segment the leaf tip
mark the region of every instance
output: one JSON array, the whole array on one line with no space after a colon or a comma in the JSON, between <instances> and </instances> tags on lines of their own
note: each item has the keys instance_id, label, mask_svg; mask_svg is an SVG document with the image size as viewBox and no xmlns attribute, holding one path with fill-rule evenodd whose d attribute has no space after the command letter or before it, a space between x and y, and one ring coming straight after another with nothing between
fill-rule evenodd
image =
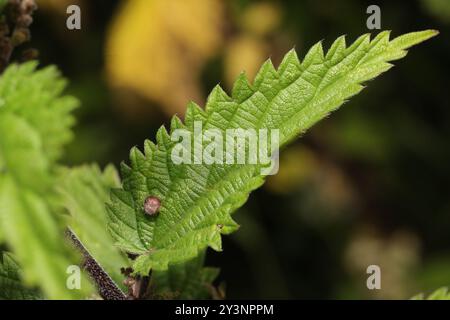
<instances>
[{"instance_id":1,"label":"leaf tip","mask_svg":"<svg viewBox=\"0 0 450 320\"><path fill-rule=\"evenodd\" d=\"M413 46L425 41L438 35L440 31L433 29L427 29L429 30L418 31L405 34L396 38L392 41L392 44L399 47L401 49L407 49Z\"/></svg>"}]
</instances>

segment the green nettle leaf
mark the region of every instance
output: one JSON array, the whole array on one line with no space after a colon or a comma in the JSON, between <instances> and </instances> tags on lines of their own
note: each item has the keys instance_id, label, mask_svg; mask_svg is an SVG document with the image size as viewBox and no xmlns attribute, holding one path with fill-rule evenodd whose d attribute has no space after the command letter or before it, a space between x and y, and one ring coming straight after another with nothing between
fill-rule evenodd
<instances>
[{"instance_id":1,"label":"green nettle leaf","mask_svg":"<svg viewBox=\"0 0 450 320\"><path fill-rule=\"evenodd\" d=\"M62 205L67 209L70 214L67 220L67 224L80 240L91 255L111 277L116 283L124 289L123 284L124 277L120 271L120 267L127 267L129 263L122 253L113 245L113 240L107 230L107 216L105 204L108 200L110 188L116 188L121 184L116 170L113 166L109 166L102 172L97 165L69 169L61 169L58 189Z\"/></svg>"},{"instance_id":2,"label":"green nettle leaf","mask_svg":"<svg viewBox=\"0 0 450 320\"><path fill-rule=\"evenodd\" d=\"M422 293L417 295L410 299L413 300L450 300L450 293L446 287L442 287L444 288L441 288L432 293L427 297Z\"/></svg>"},{"instance_id":3,"label":"green nettle leaf","mask_svg":"<svg viewBox=\"0 0 450 320\"><path fill-rule=\"evenodd\" d=\"M200 164L175 164L172 160L172 150L179 144L169 136L177 129L185 129L194 134L194 122L201 122L203 131L216 128L223 132L230 128L279 130L279 138L281 147L299 136L316 123L338 108L348 99L357 94L365 87L361 84L392 68L389 62L405 57L408 48L436 35L437 31L429 30L407 34L391 40L389 32L381 32L372 41L369 34L361 36L351 45L347 47L345 37L338 38L325 55L321 43L314 45L300 63L295 51L289 52L277 70L268 60L262 67L251 85L243 74L238 78L230 98L218 85L208 98L205 110L192 103L188 106L184 125L177 117L173 118L169 132L163 127L158 131L156 144L146 140L143 154L136 148L131 150L131 166L122 164L123 188L112 191L112 200L108 206L109 218L109 229L119 247L131 253L139 255L133 266L136 273L146 274L151 270L166 270L170 264L175 264L194 258L208 246L216 250L221 250L221 234L228 234L238 229L238 225L231 219L231 214L246 202L249 193L264 184L264 176L260 175L263 166L259 164L214 165ZM151 217L144 214L143 203L148 196L158 197L162 204L157 217Z\"/></svg>"},{"instance_id":4,"label":"green nettle leaf","mask_svg":"<svg viewBox=\"0 0 450 320\"><path fill-rule=\"evenodd\" d=\"M204 251L193 259L182 264L170 265L167 271L157 271L152 274L152 283L154 283L153 294L155 298L168 299L179 299L184 300L207 299L211 297L212 283L217 277L220 271L218 268L204 267L204 263L206 251Z\"/></svg>"},{"instance_id":5,"label":"green nettle leaf","mask_svg":"<svg viewBox=\"0 0 450 320\"><path fill-rule=\"evenodd\" d=\"M13 258L11 254L7 253L0 253L0 300L38 300L43 298L39 291L35 289L31 289L23 285L21 281L21 273L20 268L16 261Z\"/></svg>"},{"instance_id":6,"label":"green nettle leaf","mask_svg":"<svg viewBox=\"0 0 450 320\"><path fill-rule=\"evenodd\" d=\"M22 119L31 127L35 130L40 139L41 147L46 157L50 161L56 161L62 153L62 147L72 139L73 133L69 129L76 122L71 112L78 106L78 102L75 98L68 96L63 96L62 93L66 85L66 81L60 75L59 71L53 66L36 71L37 62L33 61L20 65L12 65L3 73L0 79L0 112L3 114L12 114Z\"/></svg>"},{"instance_id":7,"label":"green nettle leaf","mask_svg":"<svg viewBox=\"0 0 450 320\"><path fill-rule=\"evenodd\" d=\"M89 286L84 285L82 290L68 290L66 269L78 261L63 240L63 228L52 208L50 199L53 195L54 178L52 166L61 153L63 145L71 138L70 127L73 123L73 119L69 112L76 106L76 101L71 97L59 97L65 85L56 69L52 67L37 71L35 62L10 66L0 78L0 232L2 240L7 243L14 253L23 270L23 280L26 285L39 286L48 298L64 299L85 297Z\"/></svg>"}]
</instances>

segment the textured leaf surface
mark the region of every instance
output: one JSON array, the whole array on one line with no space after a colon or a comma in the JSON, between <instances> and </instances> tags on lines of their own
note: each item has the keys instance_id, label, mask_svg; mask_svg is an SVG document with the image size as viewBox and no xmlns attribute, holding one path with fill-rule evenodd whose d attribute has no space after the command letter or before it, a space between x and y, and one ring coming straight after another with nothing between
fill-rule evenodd
<instances>
[{"instance_id":1,"label":"textured leaf surface","mask_svg":"<svg viewBox=\"0 0 450 320\"><path fill-rule=\"evenodd\" d=\"M32 62L19 66L10 66L0 78L0 238L10 246L23 270L23 279L25 284L33 286L39 285L48 298L63 299L84 297L84 290L70 291L66 288L67 267L77 262L72 253L63 240L63 227L52 210L49 199L53 194L53 181L52 166L61 153L63 145L70 139L71 135L69 128L74 121L68 113L77 105L73 98L60 96L65 84L54 67L36 71L36 63Z\"/></svg>"},{"instance_id":2,"label":"textured leaf surface","mask_svg":"<svg viewBox=\"0 0 450 320\"><path fill-rule=\"evenodd\" d=\"M1 253L0 260L0 300L34 300L43 299L42 295L36 290L30 289L23 285L21 281L20 268L17 263L10 254L6 253Z\"/></svg>"},{"instance_id":3,"label":"textured leaf surface","mask_svg":"<svg viewBox=\"0 0 450 320\"><path fill-rule=\"evenodd\" d=\"M62 152L62 148L72 137L72 133L69 129L74 123L74 118L71 114L72 110L77 107L78 103L73 97L61 95L66 85L66 81L62 79L58 70L54 67L48 67L40 70L36 70L37 62L30 62L22 65L13 65L8 68L0 78L0 111L2 115L4 113L13 114L22 119L31 127L36 131L40 139L41 147L47 158L52 161L57 160Z\"/></svg>"},{"instance_id":4,"label":"textured leaf surface","mask_svg":"<svg viewBox=\"0 0 450 320\"><path fill-rule=\"evenodd\" d=\"M217 277L219 273L219 268L204 267L205 251L195 258L182 264L172 265L165 271L154 272L152 275L154 286L154 292L155 298L179 299L184 300L206 299L211 298L211 293L212 283Z\"/></svg>"},{"instance_id":5,"label":"textured leaf surface","mask_svg":"<svg viewBox=\"0 0 450 320\"><path fill-rule=\"evenodd\" d=\"M231 217L231 213L244 204L250 192L264 183L260 165L174 165L170 156L176 142L172 142L167 131L162 127L157 134L157 145L146 140L143 154L135 147L131 152L131 165L122 165L123 189L114 190L109 208L110 218L109 228L119 247L130 252L140 255L134 264L135 272L147 274L150 269L166 270L169 264L182 262L192 258L208 246L221 251L221 235L235 231L238 227ZM254 129L279 129L281 147L296 138L317 122L339 107L348 99L362 90L364 82L374 78L393 66L388 62L402 58L407 54L406 49L437 34L431 30L403 35L393 40L389 40L389 32L382 32L370 41L370 35L363 35L347 48L345 37L338 38L325 55L321 43L313 45L301 63L294 51L289 52L277 70L269 60L264 64L251 85L243 74L235 84L231 98L218 85L212 92L204 110L192 103L188 107L184 124L175 116L172 121L170 131L183 128L193 131L194 121L202 121L204 130L216 128L222 130L231 128ZM160 215L155 218L145 217L143 210L143 202L148 195L157 196L162 200Z\"/></svg>"},{"instance_id":6,"label":"textured leaf surface","mask_svg":"<svg viewBox=\"0 0 450 320\"><path fill-rule=\"evenodd\" d=\"M116 283L124 289L123 284L124 277L120 271L120 267L128 267L128 261L118 249L113 245L114 241L107 230L107 216L105 204L108 201L110 189L118 187L120 182L117 172L113 166L108 166L103 172L96 166L85 166L77 168L61 170L58 188L62 204L70 213L67 224L80 240L91 255L111 277Z\"/></svg>"}]
</instances>

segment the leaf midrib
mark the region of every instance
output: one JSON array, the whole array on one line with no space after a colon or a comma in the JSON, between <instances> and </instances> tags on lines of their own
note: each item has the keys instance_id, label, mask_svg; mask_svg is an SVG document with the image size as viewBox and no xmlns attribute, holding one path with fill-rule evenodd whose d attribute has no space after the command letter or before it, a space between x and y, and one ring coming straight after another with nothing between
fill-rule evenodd
<instances>
[{"instance_id":1,"label":"leaf midrib","mask_svg":"<svg viewBox=\"0 0 450 320\"><path fill-rule=\"evenodd\" d=\"M337 79L323 88L320 87L323 81L329 73L331 69L346 60L351 58L351 55L355 52L357 52L360 47L367 44L363 38L361 42L350 51L342 56L345 58L340 60L332 66L325 65L326 60L331 60L324 58L323 62L309 64L295 79L278 91L278 92L274 97L269 100L261 91L257 90L254 91L251 96L246 99L237 106L234 113L228 121L228 124L233 123L241 105L246 101L252 98L255 94L259 93L263 95L269 102L263 112L259 117L258 123L255 127L256 130L261 128L265 119L264 118L270 111L274 100L284 91L299 81L312 66L319 64L324 64L326 67L326 72L321 78L320 83L316 87L314 95L297 111L291 116L294 117L310 106L312 101L316 100L318 94L334 83L339 79L346 77L351 72L360 67L359 62L363 60L371 50L378 42L369 44L373 44L369 50L365 50L355 67L345 73ZM200 201L207 199L207 192L204 192L186 211L185 215L183 217L183 221L189 220L194 211ZM168 245L165 241L170 237L171 233L166 233L159 239L152 238L151 245L156 241L163 246ZM221 181L217 180L212 187L208 187L208 190L212 190L219 191ZM223 181L236 167L231 166L226 169L226 173L222 179ZM255 165L248 165L243 167L243 171L245 171L253 169ZM215 168L213 165L207 167L208 177ZM173 187L180 181L184 181L181 179L177 179L169 186L172 191ZM208 116L207 121L211 118L212 114L218 111L214 111ZM223 205L216 207L216 211L219 211ZM170 192L166 195L170 197L174 195ZM177 223L172 223L171 225L176 227ZM178 234L179 233L173 230L174 234ZM278 80L280 76L277 74ZM178 240L175 238L174 242ZM363 63L367 64L368 62Z\"/></svg>"}]
</instances>

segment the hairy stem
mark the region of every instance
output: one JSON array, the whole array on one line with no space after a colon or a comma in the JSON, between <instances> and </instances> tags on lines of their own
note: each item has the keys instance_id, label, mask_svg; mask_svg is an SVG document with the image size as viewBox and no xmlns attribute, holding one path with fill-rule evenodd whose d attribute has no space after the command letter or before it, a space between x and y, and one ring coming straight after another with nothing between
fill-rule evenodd
<instances>
[{"instance_id":1,"label":"hairy stem","mask_svg":"<svg viewBox=\"0 0 450 320\"><path fill-rule=\"evenodd\" d=\"M80 251L82 255L84 260L82 266L90 276L95 283L99 293L102 298L106 300L126 300L127 298L125 295L112 279L89 253L74 233L70 229L66 229L66 236L76 248Z\"/></svg>"}]
</instances>

